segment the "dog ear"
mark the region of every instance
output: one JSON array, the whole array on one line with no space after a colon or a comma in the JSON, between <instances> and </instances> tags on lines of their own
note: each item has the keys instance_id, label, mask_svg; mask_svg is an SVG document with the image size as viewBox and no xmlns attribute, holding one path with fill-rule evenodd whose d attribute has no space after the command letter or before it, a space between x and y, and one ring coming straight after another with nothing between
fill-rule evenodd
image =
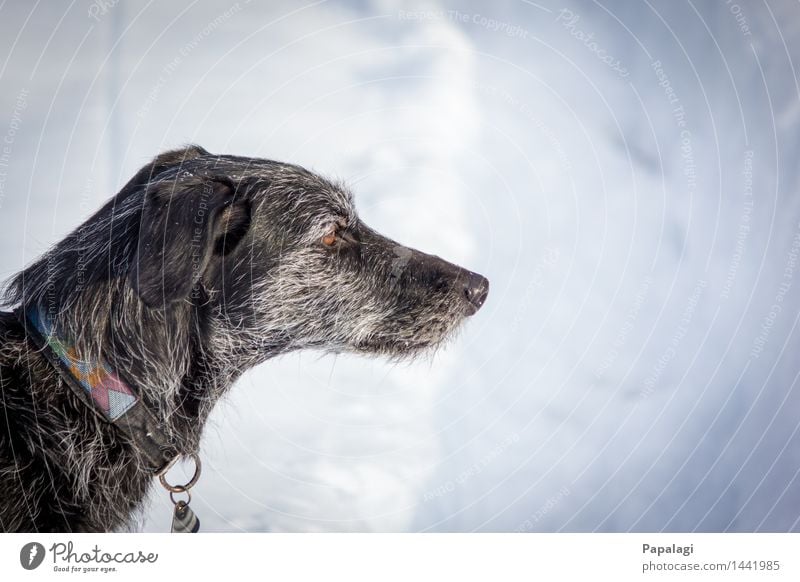
<instances>
[{"instance_id":1,"label":"dog ear","mask_svg":"<svg viewBox=\"0 0 800 582\"><path fill-rule=\"evenodd\" d=\"M181 148L164 152L155 157L152 161L140 169L123 187L120 192L120 197L125 197L125 195L135 192L142 187L155 180L156 176L165 170L177 167L179 168L184 163L201 156L211 154L199 145L190 144Z\"/></svg>"},{"instance_id":2,"label":"dog ear","mask_svg":"<svg viewBox=\"0 0 800 582\"><path fill-rule=\"evenodd\" d=\"M138 245L128 276L129 282L146 306L160 308L188 297L207 269L211 261L232 251L250 227L250 206L248 201L237 196L235 184L224 178L192 178L188 180L167 181L149 186L145 191Z\"/></svg>"}]
</instances>

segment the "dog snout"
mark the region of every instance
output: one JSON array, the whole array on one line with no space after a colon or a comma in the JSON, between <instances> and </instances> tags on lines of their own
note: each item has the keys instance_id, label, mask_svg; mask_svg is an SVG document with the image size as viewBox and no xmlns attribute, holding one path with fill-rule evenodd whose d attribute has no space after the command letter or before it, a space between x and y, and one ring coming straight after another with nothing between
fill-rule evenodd
<instances>
[{"instance_id":1,"label":"dog snout","mask_svg":"<svg viewBox=\"0 0 800 582\"><path fill-rule=\"evenodd\" d=\"M487 300L489 289L489 281L483 276L443 260L438 257L424 256L431 263L440 287L446 289L448 293L453 294L463 301L467 316L471 316L478 312Z\"/></svg>"},{"instance_id":2,"label":"dog snout","mask_svg":"<svg viewBox=\"0 0 800 582\"><path fill-rule=\"evenodd\" d=\"M484 277L476 273L468 272L466 279L463 285L463 294L469 305L475 309L470 315L476 313L484 304L488 296L489 288L489 281Z\"/></svg>"},{"instance_id":3,"label":"dog snout","mask_svg":"<svg viewBox=\"0 0 800 582\"><path fill-rule=\"evenodd\" d=\"M490 285L488 280L483 276L463 268L434 255L429 255L416 250L403 248L402 254L395 247L394 256L409 256L401 262L401 271L418 291L423 294L441 297L446 296L463 306L462 313L467 316L471 316L477 313L483 306L487 299ZM397 270L398 260L394 258L392 274Z\"/></svg>"}]
</instances>

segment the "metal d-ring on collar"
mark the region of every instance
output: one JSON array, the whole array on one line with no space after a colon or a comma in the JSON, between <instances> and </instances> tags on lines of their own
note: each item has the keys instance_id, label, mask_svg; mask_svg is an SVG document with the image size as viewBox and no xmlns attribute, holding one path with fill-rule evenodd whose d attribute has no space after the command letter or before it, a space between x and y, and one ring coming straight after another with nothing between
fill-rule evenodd
<instances>
[{"instance_id":1,"label":"metal d-ring on collar","mask_svg":"<svg viewBox=\"0 0 800 582\"><path fill-rule=\"evenodd\" d=\"M156 475L164 488L169 491L171 496L175 493L187 493L196 484L200 477L202 468L200 457L193 453L189 455L177 455L170 460ZM188 458L192 459L195 465L194 473L191 479L185 485L173 485L168 482L166 478L166 473L173 467L183 458Z\"/></svg>"}]
</instances>

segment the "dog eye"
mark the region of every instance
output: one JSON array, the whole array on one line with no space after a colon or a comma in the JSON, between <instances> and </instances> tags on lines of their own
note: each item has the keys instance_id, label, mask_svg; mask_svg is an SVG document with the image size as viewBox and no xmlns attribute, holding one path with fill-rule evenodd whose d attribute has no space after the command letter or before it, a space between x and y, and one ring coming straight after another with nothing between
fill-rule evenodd
<instances>
[{"instance_id":1,"label":"dog eye","mask_svg":"<svg viewBox=\"0 0 800 582\"><path fill-rule=\"evenodd\" d=\"M328 232L320 239L323 245L329 248L347 248L356 246L359 242L358 236L344 225L338 223L331 226Z\"/></svg>"},{"instance_id":2,"label":"dog eye","mask_svg":"<svg viewBox=\"0 0 800 582\"><path fill-rule=\"evenodd\" d=\"M327 234L322 237L322 243L326 246L331 247L335 246L339 239L339 237L336 228L330 230Z\"/></svg>"}]
</instances>

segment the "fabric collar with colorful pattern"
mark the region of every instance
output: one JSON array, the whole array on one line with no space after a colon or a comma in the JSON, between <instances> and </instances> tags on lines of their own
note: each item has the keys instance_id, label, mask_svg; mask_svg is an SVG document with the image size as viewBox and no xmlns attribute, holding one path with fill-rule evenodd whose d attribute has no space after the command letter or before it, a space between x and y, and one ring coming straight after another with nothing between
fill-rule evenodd
<instances>
[{"instance_id":1,"label":"fabric collar with colorful pattern","mask_svg":"<svg viewBox=\"0 0 800 582\"><path fill-rule=\"evenodd\" d=\"M65 334L60 333L54 322L55 318L39 307L18 310L18 315L25 328L27 334L46 358L58 371L65 382L79 398L105 421L113 424L130 438L138 455L146 467L154 474L161 472L179 453L166 428L147 408L141 397L106 360L90 361L81 357Z\"/></svg>"}]
</instances>

